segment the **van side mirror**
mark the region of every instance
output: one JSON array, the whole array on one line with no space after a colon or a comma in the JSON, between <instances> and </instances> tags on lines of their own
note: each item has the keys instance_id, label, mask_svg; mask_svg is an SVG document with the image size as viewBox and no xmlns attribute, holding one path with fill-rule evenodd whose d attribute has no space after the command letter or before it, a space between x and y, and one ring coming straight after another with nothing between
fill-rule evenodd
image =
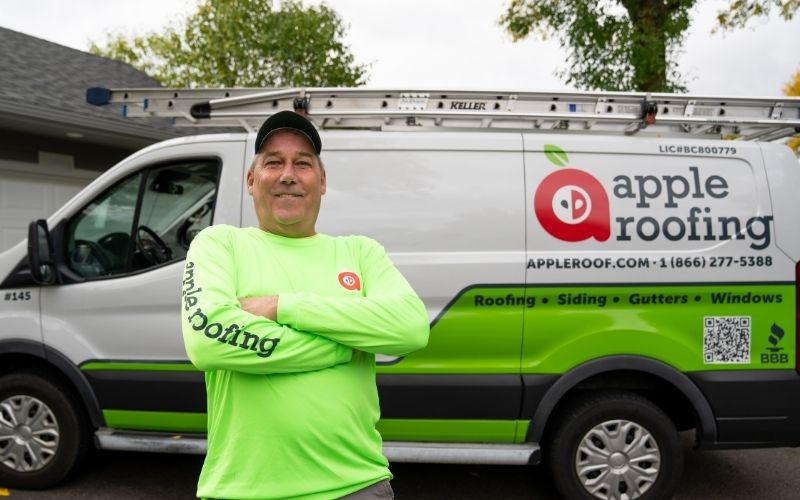
<instances>
[{"instance_id":1,"label":"van side mirror","mask_svg":"<svg viewBox=\"0 0 800 500\"><path fill-rule=\"evenodd\" d=\"M51 249L50 236L46 220L42 219L30 222L28 234L28 261L30 273L33 279L37 284L44 285L53 284L55 276Z\"/></svg>"}]
</instances>

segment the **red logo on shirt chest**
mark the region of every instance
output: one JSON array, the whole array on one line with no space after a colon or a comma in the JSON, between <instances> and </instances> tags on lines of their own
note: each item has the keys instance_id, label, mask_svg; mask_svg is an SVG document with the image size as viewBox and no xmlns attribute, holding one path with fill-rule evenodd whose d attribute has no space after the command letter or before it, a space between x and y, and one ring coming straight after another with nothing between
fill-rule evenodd
<instances>
[{"instance_id":1,"label":"red logo on shirt chest","mask_svg":"<svg viewBox=\"0 0 800 500\"><path fill-rule=\"evenodd\" d=\"M338 280L341 285L346 289L352 291L356 291L361 289L361 284L359 276L355 273L351 272L341 272L338 276Z\"/></svg>"}]
</instances>

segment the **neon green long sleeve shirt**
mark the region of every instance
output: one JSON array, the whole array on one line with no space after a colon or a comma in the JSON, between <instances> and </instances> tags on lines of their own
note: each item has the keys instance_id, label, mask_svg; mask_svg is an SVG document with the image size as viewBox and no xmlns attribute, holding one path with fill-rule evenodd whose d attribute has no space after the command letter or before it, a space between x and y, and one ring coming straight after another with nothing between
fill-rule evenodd
<instances>
[{"instance_id":1,"label":"neon green long sleeve shirt","mask_svg":"<svg viewBox=\"0 0 800 500\"><path fill-rule=\"evenodd\" d=\"M205 373L208 411L208 451L198 483L198 497L249 499L336 499L392 476L382 452L382 441L375 427L380 415L375 378L374 353L402 355L426 346L429 328L426 308L377 242L365 237L335 237L319 234L306 238L285 238L254 228L242 229L220 225L207 228L192 241L185 265L181 314L184 340L189 359ZM277 322L241 310L238 298L278 294Z\"/></svg>"}]
</instances>

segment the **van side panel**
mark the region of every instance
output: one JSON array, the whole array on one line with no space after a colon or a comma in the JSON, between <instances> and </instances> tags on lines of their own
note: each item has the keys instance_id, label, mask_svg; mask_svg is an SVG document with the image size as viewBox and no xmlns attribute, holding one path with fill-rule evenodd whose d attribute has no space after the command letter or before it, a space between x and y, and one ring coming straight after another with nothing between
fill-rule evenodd
<instances>
[{"instance_id":1,"label":"van side panel","mask_svg":"<svg viewBox=\"0 0 800 500\"><path fill-rule=\"evenodd\" d=\"M326 166L328 185L317 229L330 234L365 234L379 241L427 305L431 326L430 342L425 349L402 358L379 357L379 383L382 411L381 430L385 439L428 440L451 434L454 440L514 441L521 396L519 359L522 331L522 308L512 306L491 311L473 307L475 300L507 296L509 287L522 284L525 243L524 184L520 134L508 133L470 134L470 141L464 141L463 134L444 132L432 134L402 132L346 133L329 132L322 138L327 147L322 156Z\"/></svg>"},{"instance_id":2,"label":"van side panel","mask_svg":"<svg viewBox=\"0 0 800 500\"><path fill-rule=\"evenodd\" d=\"M17 340L32 341L38 344L42 343L42 332L40 318L40 288L26 286L0 289L0 340Z\"/></svg>"},{"instance_id":3,"label":"van side panel","mask_svg":"<svg viewBox=\"0 0 800 500\"><path fill-rule=\"evenodd\" d=\"M586 361L613 354L639 355L656 359L684 371L762 369L793 369L794 356L769 357L772 347L794 352L795 332L794 262L778 249L774 238L774 215L758 145L698 141L687 153L678 154L668 141L608 140L526 136L527 205L529 210L527 279L529 295L537 306L526 308L523 372L561 373Z\"/></svg>"},{"instance_id":4,"label":"van side panel","mask_svg":"<svg viewBox=\"0 0 800 500\"><path fill-rule=\"evenodd\" d=\"M702 371L689 374L691 378L707 397L714 411L718 435L716 444L747 447L800 446L800 404L797 397L800 392L800 379L794 371L753 370L737 372Z\"/></svg>"},{"instance_id":5,"label":"van side panel","mask_svg":"<svg viewBox=\"0 0 800 500\"><path fill-rule=\"evenodd\" d=\"M689 376L707 398L715 417L718 443L767 441L794 442L800 439L797 423L798 411L789 403L799 381L795 371L796 314L795 257L787 254L779 240L795 252L795 229L784 222L797 201L769 185L759 144L695 141L687 145L671 139L644 141L630 139L525 135L526 193L528 248L525 322L522 374L564 374L587 362L619 355L657 360ZM772 168L773 183L798 181L785 162ZM773 435L757 430L759 422L774 421ZM770 397L743 397L736 387ZM769 391L765 391L759 380L771 380Z\"/></svg>"},{"instance_id":6,"label":"van side panel","mask_svg":"<svg viewBox=\"0 0 800 500\"><path fill-rule=\"evenodd\" d=\"M788 187L800 185L800 164L796 156L783 144L759 143L758 145L762 151L771 200L775 215L774 225L775 229L775 240L777 247L796 263L800 258L800 233L797 222L798 212L798 190Z\"/></svg>"}]
</instances>

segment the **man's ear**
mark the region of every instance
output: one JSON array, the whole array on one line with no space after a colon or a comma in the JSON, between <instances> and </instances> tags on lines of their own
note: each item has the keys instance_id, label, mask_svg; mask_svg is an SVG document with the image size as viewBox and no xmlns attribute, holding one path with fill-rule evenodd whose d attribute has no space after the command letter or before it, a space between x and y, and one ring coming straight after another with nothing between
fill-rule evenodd
<instances>
[{"instance_id":1,"label":"man's ear","mask_svg":"<svg viewBox=\"0 0 800 500\"><path fill-rule=\"evenodd\" d=\"M248 193L252 196L253 194L254 172L254 168L250 168L247 172L246 181Z\"/></svg>"},{"instance_id":2,"label":"man's ear","mask_svg":"<svg viewBox=\"0 0 800 500\"><path fill-rule=\"evenodd\" d=\"M321 194L325 195L326 189L326 172L325 167L321 168Z\"/></svg>"}]
</instances>

